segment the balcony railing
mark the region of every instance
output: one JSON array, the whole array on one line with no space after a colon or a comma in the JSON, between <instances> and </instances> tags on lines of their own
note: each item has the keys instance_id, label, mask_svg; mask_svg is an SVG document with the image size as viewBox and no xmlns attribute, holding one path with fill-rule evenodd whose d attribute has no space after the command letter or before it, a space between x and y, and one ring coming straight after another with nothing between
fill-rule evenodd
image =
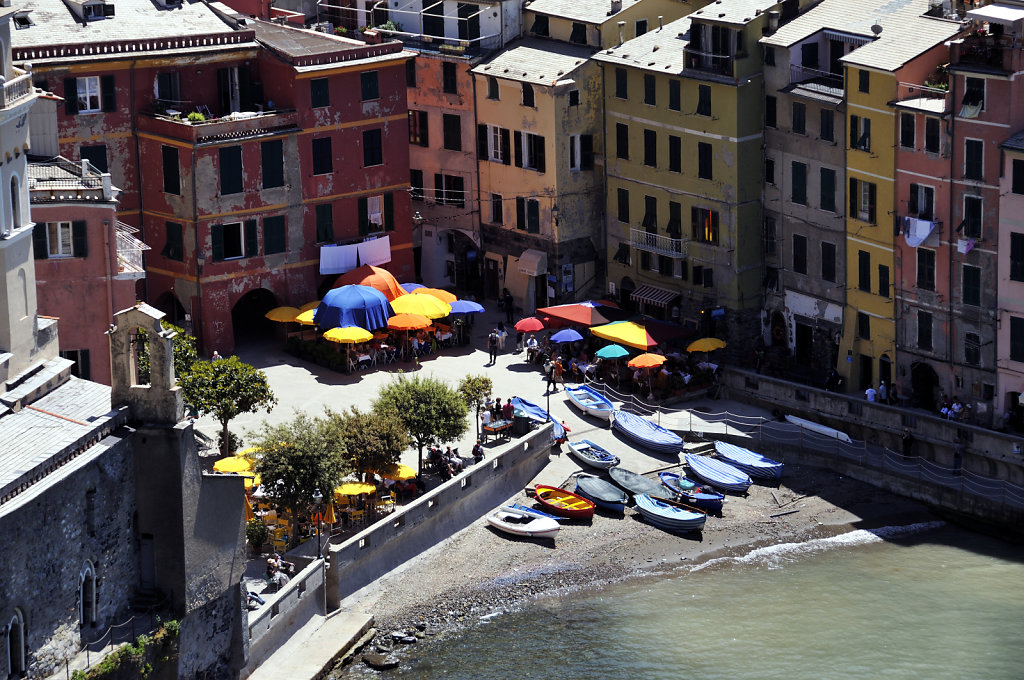
<instances>
[{"instance_id":1,"label":"balcony railing","mask_svg":"<svg viewBox=\"0 0 1024 680\"><path fill-rule=\"evenodd\" d=\"M734 69L734 57L729 55L714 54L695 50L691 48L685 48L685 64L686 68L725 76L732 77Z\"/></svg>"},{"instance_id":2,"label":"balcony railing","mask_svg":"<svg viewBox=\"0 0 1024 680\"><path fill-rule=\"evenodd\" d=\"M897 102L915 102L915 107L923 107L936 113L944 113L950 109L950 96L947 89L914 83L899 82L897 92Z\"/></svg>"},{"instance_id":3,"label":"balcony railing","mask_svg":"<svg viewBox=\"0 0 1024 680\"><path fill-rule=\"evenodd\" d=\"M142 252L150 249L150 247L132 235L139 230L119 221L116 226L116 243L119 274L144 274L143 257Z\"/></svg>"},{"instance_id":4,"label":"balcony railing","mask_svg":"<svg viewBox=\"0 0 1024 680\"><path fill-rule=\"evenodd\" d=\"M195 143L220 139L238 138L271 132L278 132L298 128L298 113L293 110L238 112L218 118L201 121L190 121L185 117L160 114L143 115L138 118L140 129L178 139L182 139Z\"/></svg>"},{"instance_id":5,"label":"balcony railing","mask_svg":"<svg viewBox=\"0 0 1024 680\"><path fill-rule=\"evenodd\" d=\"M27 96L32 92L31 74L23 71L22 74L3 84L3 91L2 104L5 109ZM17 72L21 69L15 69Z\"/></svg>"},{"instance_id":6,"label":"balcony railing","mask_svg":"<svg viewBox=\"0 0 1024 680\"><path fill-rule=\"evenodd\" d=\"M959 48L954 50L952 61L953 65L966 65L979 66L1002 70L1008 70L1012 68L1012 58L1011 51L1020 47L1012 36L1005 35L999 36L976 34L967 36L955 44Z\"/></svg>"},{"instance_id":7,"label":"balcony railing","mask_svg":"<svg viewBox=\"0 0 1024 680\"><path fill-rule=\"evenodd\" d=\"M800 86L801 88L834 96L843 97L843 76L796 64L790 66L791 74L791 84Z\"/></svg>"},{"instance_id":8,"label":"balcony railing","mask_svg":"<svg viewBox=\"0 0 1024 680\"><path fill-rule=\"evenodd\" d=\"M650 233L642 229L632 228L630 232L630 245L635 249L678 259L682 259L686 257L683 247L685 241L681 239L675 239L655 233Z\"/></svg>"}]
</instances>

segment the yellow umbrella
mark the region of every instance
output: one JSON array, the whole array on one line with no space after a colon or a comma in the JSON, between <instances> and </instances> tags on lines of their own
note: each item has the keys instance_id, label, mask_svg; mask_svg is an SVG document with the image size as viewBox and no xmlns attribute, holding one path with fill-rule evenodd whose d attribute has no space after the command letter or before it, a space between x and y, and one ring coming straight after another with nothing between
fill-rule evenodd
<instances>
[{"instance_id":1,"label":"yellow umbrella","mask_svg":"<svg viewBox=\"0 0 1024 680\"><path fill-rule=\"evenodd\" d=\"M365 493L372 493L376 491L376 486L372 484L364 482L346 482L335 489L335 495L357 495Z\"/></svg>"},{"instance_id":2,"label":"yellow umbrella","mask_svg":"<svg viewBox=\"0 0 1024 680\"><path fill-rule=\"evenodd\" d=\"M416 314L424 316L430 319L436 319L448 316L451 312L451 306L431 295L413 295L400 296L392 301L391 305L396 315L401 314Z\"/></svg>"},{"instance_id":3,"label":"yellow umbrella","mask_svg":"<svg viewBox=\"0 0 1024 680\"><path fill-rule=\"evenodd\" d=\"M255 519L255 514L250 503L249 499L244 497L245 507L245 519L247 522Z\"/></svg>"},{"instance_id":4,"label":"yellow umbrella","mask_svg":"<svg viewBox=\"0 0 1024 680\"><path fill-rule=\"evenodd\" d=\"M244 479L244 488L248 490L253 488L255 486L259 486L261 483L261 479L260 475L256 474L252 476L246 476Z\"/></svg>"},{"instance_id":5,"label":"yellow umbrella","mask_svg":"<svg viewBox=\"0 0 1024 680\"><path fill-rule=\"evenodd\" d=\"M306 303L299 308L299 312L305 312L311 310L315 310L319 305L321 301L320 300L316 300L311 302Z\"/></svg>"},{"instance_id":6,"label":"yellow umbrella","mask_svg":"<svg viewBox=\"0 0 1024 680\"><path fill-rule=\"evenodd\" d=\"M449 304L457 299L455 295L445 290L436 288L425 288L414 289L413 294L425 295L429 295L436 298L445 303Z\"/></svg>"},{"instance_id":7,"label":"yellow umbrella","mask_svg":"<svg viewBox=\"0 0 1024 680\"><path fill-rule=\"evenodd\" d=\"M251 472L253 468L251 460L244 456L237 455L217 460L212 467L215 472L226 473L244 473Z\"/></svg>"},{"instance_id":8,"label":"yellow umbrella","mask_svg":"<svg viewBox=\"0 0 1024 680\"><path fill-rule=\"evenodd\" d=\"M294 320L299 323L305 325L314 325L314 319L316 308L314 308L302 312L297 315Z\"/></svg>"},{"instance_id":9,"label":"yellow umbrella","mask_svg":"<svg viewBox=\"0 0 1024 680\"><path fill-rule=\"evenodd\" d=\"M336 517L333 503L328 503L326 511L324 514L323 521L328 524L335 524L337 521Z\"/></svg>"},{"instance_id":10,"label":"yellow umbrella","mask_svg":"<svg viewBox=\"0 0 1024 680\"><path fill-rule=\"evenodd\" d=\"M645 350L650 349L658 344L650 335L643 325L630 321L622 321L591 328L591 333L597 337L621 344Z\"/></svg>"},{"instance_id":11,"label":"yellow umbrella","mask_svg":"<svg viewBox=\"0 0 1024 680\"><path fill-rule=\"evenodd\" d=\"M697 340L689 344L687 348L687 352L708 352L723 348L727 346L726 342L720 339L711 337L705 337Z\"/></svg>"},{"instance_id":12,"label":"yellow umbrella","mask_svg":"<svg viewBox=\"0 0 1024 680\"><path fill-rule=\"evenodd\" d=\"M350 344L355 343L367 342L373 339L373 334L361 328L354 326L348 326L330 329L323 334L324 339L333 342Z\"/></svg>"},{"instance_id":13,"label":"yellow umbrella","mask_svg":"<svg viewBox=\"0 0 1024 680\"><path fill-rule=\"evenodd\" d=\"M301 312L298 308L287 306L280 306L272 309L265 314L265 318L277 322L294 322L296 317Z\"/></svg>"},{"instance_id":14,"label":"yellow umbrella","mask_svg":"<svg viewBox=\"0 0 1024 680\"><path fill-rule=\"evenodd\" d=\"M412 468L403 464L396 464L385 472L382 476L393 480L400 481L409 480L415 478L417 475L416 471Z\"/></svg>"}]
</instances>

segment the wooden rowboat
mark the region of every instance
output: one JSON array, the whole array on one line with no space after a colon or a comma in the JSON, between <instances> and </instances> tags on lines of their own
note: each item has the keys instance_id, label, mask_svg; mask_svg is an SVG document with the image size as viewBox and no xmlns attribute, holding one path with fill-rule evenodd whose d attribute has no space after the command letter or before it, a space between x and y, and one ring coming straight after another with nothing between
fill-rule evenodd
<instances>
[{"instance_id":1,"label":"wooden rowboat","mask_svg":"<svg viewBox=\"0 0 1024 680\"><path fill-rule=\"evenodd\" d=\"M595 476L580 473L577 477L575 492L580 495L593 501L598 507L614 512L623 513L629 498L627 493L605 480Z\"/></svg>"},{"instance_id":2,"label":"wooden rowboat","mask_svg":"<svg viewBox=\"0 0 1024 680\"><path fill-rule=\"evenodd\" d=\"M611 424L614 429L633 441L649 449L666 454L678 454L684 446L682 437L655 423L638 415L620 410L614 410Z\"/></svg>"},{"instance_id":3,"label":"wooden rowboat","mask_svg":"<svg viewBox=\"0 0 1024 680\"><path fill-rule=\"evenodd\" d=\"M724 500L724 496L709 486L703 486L683 476L670 472L662 472L658 474L664 486L683 502L687 504L709 512L721 512Z\"/></svg>"},{"instance_id":4,"label":"wooden rowboat","mask_svg":"<svg viewBox=\"0 0 1024 680\"><path fill-rule=\"evenodd\" d=\"M739 469L751 476L771 480L778 480L781 476L783 464L748 449L716 440L715 445L718 456L734 467Z\"/></svg>"},{"instance_id":5,"label":"wooden rowboat","mask_svg":"<svg viewBox=\"0 0 1024 680\"><path fill-rule=\"evenodd\" d=\"M721 460L705 456L686 454L685 458L687 465L695 475L718 488L742 494L746 493L752 482L749 476L743 471Z\"/></svg>"},{"instance_id":6,"label":"wooden rowboat","mask_svg":"<svg viewBox=\"0 0 1024 680\"><path fill-rule=\"evenodd\" d=\"M609 470L609 475L614 483L631 494L664 495L663 487L659 483L649 479L629 470L619 467L614 467Z\"/></svg>"},{"instance_id":7,"label":"wooden rowboat","mask_svg":"<svg viewBox=\"0 0 1024 680\"><path fill-rule=\"evenodd\" d=\"M588 519L594 516L595 502L566 490L556 487L537 484L535 500L542 505L545 509L553 514L574 519Z\"/></svg>"},{"instance_id":8,"label":"wooden rowboat","mask_svg":"<svg viewBox=\"0 0 1024 680\"><path fill-rule=\"evenodd\" d=\"M505 507L498 509L487 516L486 520L489 524L497 529L507 533L520 536L552 538L558 533L560 526L556 520L535 515L525 511L511 508Z\"/></svg>"},{"instance_id":9,"label":"wooden rowboat","mask_svg":"<svg viewBox=\"0 0 1024 680\"><path fill-rule=\"evenodd\" d=\"M638 494L635 498L636 508L645 521L657 527L670 531L682 533L692 531L699 531L704 527L707 517L706 513L695 508L690 508L665 499L652 497L645 494Z\"/></svg>"},{"instance_id":10,"label":"wooden rowboat","mask_svg":"<svg viewBox=\"0 0 1024 680\"><path fill-rule=\"evenodd\" d=\"M569 451L579 460L585 464L598 469L608 469L619 464L620 459L603 448L594 443L589 440L580 440L568 444Z\"/></svg>"},{"instance_id":11,"label":"wooden rowboat","mask_svg":"<svg viewBox=\"0 0 1024 680\"><path fill-rule=\"evenodd\" d=\"M592 388L587 385L566 387L565 392L572 404L583 412L604 421L609 421L614 408L612 402Z\"/></svg>"}]
</instances>

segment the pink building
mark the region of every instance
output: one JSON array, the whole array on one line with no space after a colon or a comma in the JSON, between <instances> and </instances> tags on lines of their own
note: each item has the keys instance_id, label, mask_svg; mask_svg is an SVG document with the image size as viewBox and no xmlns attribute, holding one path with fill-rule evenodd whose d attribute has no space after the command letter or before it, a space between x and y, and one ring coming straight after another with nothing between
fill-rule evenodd
<instances>
[{"instance_id":1,"label":"pink building","mask_svg":"<svg viewBox=\"0 0 1024 680\"><path fill-rule=\"evenodd\" d=\"M1020 132L1003 143L1003 170L1000 182L999 210L1000 214L998 239L1001 244L998 257L998 314L996 343L999 348L997 366L997 385L998 405L1002 414L1009 413L1012 425L1018 429L1024 427L1024 407L1021 403L1021 396L1024 391L1024 132Z\"/></svg>"}]
</instances>

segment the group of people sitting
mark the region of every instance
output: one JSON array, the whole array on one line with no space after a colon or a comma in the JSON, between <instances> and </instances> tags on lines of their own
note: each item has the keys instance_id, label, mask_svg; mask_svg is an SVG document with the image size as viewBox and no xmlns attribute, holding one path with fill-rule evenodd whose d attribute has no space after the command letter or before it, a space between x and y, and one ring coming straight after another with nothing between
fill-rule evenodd
<instances>
[{"instance_id":1,"label":"group of people sitting","mask_svg":"<svg viewBox=\"0 0 1024 680\"><path fill-rule=\"evenodd\" d=\"M464 461L458 454L457 450L449 446L443 451L438 447L431 447L428 460L430 464L439 474L442 480L446 481L463 470L464 466Z\"/></svg>"}]
</instances>

